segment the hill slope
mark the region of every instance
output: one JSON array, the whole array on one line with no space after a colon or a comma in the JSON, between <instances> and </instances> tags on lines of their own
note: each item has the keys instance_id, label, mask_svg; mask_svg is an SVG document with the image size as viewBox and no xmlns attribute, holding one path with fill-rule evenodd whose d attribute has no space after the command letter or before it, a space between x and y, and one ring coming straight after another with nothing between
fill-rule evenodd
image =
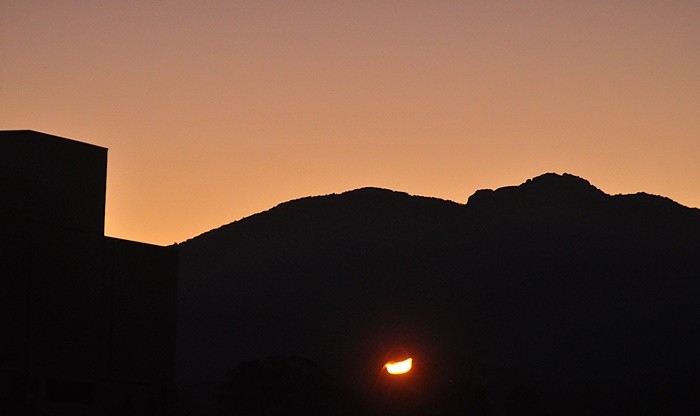
<instances>
[{"instance_id":1,"label":"hill slope","mask_svg":"<svg viewBox=\"0 0 700 416\"><path fill-rule=\"evenodd\" d=\"M539 397L542 409L605 413L636 407L687 408L700 364L700 303L700 210L683 207L667 199L645 194L609 196L579 177L547 173L517 186L475 192L466 205L374 188L292 201L204 234L181 244L178 326L178 378L184 383L219 379L240 361L275 354L297 354L311 359L358 391L370 383L391 348L402 347L416 357L418 379L424 385L443 386L456 380L483 390L498 414L513 392L526 387L529 397Z\"/></svg>"}]
</instances>

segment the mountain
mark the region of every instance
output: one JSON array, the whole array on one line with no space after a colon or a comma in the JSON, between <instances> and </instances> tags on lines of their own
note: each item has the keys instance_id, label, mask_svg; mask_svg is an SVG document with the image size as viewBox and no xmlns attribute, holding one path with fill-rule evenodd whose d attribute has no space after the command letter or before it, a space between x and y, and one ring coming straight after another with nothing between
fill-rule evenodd
<instances>
[{"instance_id":1,"label":"mountain","mask_svg":"<svg viewBox=\"0 0 700 416\"><path fill-rule=\"evenodd\" d=\"M297 355L314 361L348 388L358 392L371 386L389 351L399 348L415 356L414 396L421 397L424 414L460 407L475 414L476 391L484 414L617 414L631 412L639 414L700 409L697 399L700 349L700 210L684 207L666 198L645 194L609 196L577 176L547 173L517 186L478 191L464 204L374 188L296 200L211 231L180 244L178 319L178 379L181 384L223 380L227 370L244 361L278 355Z\"/></svg>"}]
</instances>

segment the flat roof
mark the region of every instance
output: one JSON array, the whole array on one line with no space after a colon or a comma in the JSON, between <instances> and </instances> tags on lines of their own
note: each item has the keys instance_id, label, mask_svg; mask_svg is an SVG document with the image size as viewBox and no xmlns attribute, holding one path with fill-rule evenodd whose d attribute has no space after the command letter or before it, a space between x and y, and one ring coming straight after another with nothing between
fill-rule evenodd
<instances>
[{"instance_id":1,"label":"flat roof","mask_svg":"<svg viewBox=\"0 0 700 416\"><path fill-rule=\"evenodd\" d=\"M105 147L96 145L80 141L66 138L54 135L36 131L32 130L0 130L0 138L15 138L24 140L28 138L36 139L45 138L49 138L55 140L59 140L68 142L72 144L87 146L105 150L109 150Z\"/></svg>"}]
</instances>

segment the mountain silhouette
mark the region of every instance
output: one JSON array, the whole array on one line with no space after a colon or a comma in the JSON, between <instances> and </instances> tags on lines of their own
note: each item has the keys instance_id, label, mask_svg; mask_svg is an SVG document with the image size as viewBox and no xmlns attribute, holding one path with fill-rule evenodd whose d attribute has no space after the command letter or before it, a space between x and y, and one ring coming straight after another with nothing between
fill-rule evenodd
<instances>
[{"instance_id":1,"label":"mountain silhouette","mask_svg":"<svg viewBox=\"0 0 700 416\"><path fill-rule=\"evenodd\" d=\"M241 362L277 355L295 355L310 358L350 389L360 392L370 386L390 349L400 347L415 357L414 393L424 401L415 405L439 415L458 408L475 413L474 391L480 392L483 414L652 414L698 410L700 354L700 210L684 207L666 198L642 193L610 196L577 176L547 173L517 186L478 191L464 204L376 188L364 188L344 193L298 199L221 227L180 244L180 264L178 296L178 382L191 384L220 380Z\"/></svg>"}]
</instances>

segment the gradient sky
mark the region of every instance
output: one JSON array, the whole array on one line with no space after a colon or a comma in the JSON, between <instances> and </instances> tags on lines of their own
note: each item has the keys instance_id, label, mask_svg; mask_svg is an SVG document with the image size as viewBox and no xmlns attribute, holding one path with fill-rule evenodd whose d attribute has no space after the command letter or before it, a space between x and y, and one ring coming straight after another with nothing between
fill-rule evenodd
<instances>
[{"instance_id":1,"label":"gradient sky","mask_svg":"<svg viewBox=\"0 0 700 416\"><path fill-rule=\"evenodd\" d=\"M178 242L291 199L375 186L463 202L477 189L514 185L545 172L572 172L611 194L643 191L667 196L687 206L700 207L700 1L328 1L306 2L278 1L0 1L0 129L32 129L109 148L106 235L159 244Z\"/></svg>"}]
</instances>

